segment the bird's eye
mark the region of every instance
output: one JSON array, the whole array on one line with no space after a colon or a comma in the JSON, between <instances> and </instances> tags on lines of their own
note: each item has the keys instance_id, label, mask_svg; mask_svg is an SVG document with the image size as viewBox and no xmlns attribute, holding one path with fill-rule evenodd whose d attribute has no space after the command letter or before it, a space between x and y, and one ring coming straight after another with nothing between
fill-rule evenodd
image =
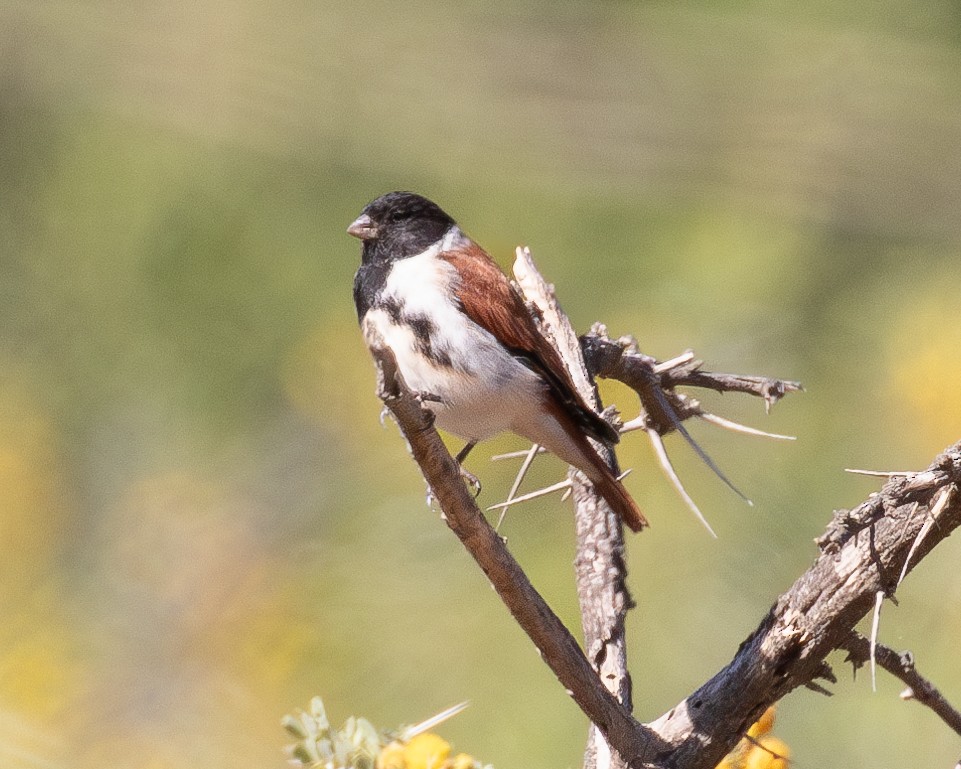
<instances>
[{"instance_id":1,"label":"bird's eye","mask_svg":"<svg viewBox=\"0 0 961 769\"><path fill-rule=\"evenodd\" d=\"M408 217L407 212L400 210L391 213L390 217L389 217L392 222L398 222L402 221Z\"/></svg>"}]
</instances>

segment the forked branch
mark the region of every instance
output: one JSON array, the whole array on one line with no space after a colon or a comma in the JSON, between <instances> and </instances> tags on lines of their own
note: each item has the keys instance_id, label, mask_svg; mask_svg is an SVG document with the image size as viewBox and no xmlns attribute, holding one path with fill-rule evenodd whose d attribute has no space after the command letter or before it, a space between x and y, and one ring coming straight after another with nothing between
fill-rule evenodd
<instances>
[{"instance_id":1,"label":"forked branch","mask_svg":"<svg viewBox=\"0 0 961 769\"><path fill-rule=\"evenodd\" d=\"M928 470L906 477L895 477L855 509L837 513L818 543L822 551L811 567L778 600L759 626L741 645L731 663L674 708L649 725L639 724L602 682L572 635L545 603L477 507L463 481L458 466L435 431L429 414L398 380L389 351L376 354L381 378L381 395L395 417L450 526L479 565L567 691L629 767L673 769L712 769L767 707L798 687L820 688L819 680L834 681L826 659L833 650L849 647L854 626L873 609L876 594L893 595L902 578L961 523L961 443L937 457ZM581 340L589 370L600 376L614 376L634 388L640 395L650 430L660 433L678 429L683 419L700 414L697 402L674 391L681 384L761 395L769 405L800 385L780 380L703 372L690 355L665 365L643 355L628 341L611 342L598 327Z\"/></svg>"}]
</instances>

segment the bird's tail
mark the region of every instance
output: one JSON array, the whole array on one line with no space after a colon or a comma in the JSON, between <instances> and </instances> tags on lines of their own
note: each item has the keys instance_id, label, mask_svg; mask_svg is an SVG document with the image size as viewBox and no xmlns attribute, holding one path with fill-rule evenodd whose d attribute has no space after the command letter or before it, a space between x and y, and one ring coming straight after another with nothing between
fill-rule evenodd
<instances>
[{"instance_id":1,"label":"bird's tail","mask_svg":"<svg viewBox=\"0 0 961 769\"><path fill-rule=\"evenodd\" d=\"M592 483L599 494L628 527L636 532L647 526L648 522L638 506L607 464L594 448L582 428L560 402L550 396L544 400L544 411L530 414L528 419L517 422L511 429L532 441L541 445L554 454L583 472ZM544 415L551 417L545 421Z\"/></svg>"}]
</instances>

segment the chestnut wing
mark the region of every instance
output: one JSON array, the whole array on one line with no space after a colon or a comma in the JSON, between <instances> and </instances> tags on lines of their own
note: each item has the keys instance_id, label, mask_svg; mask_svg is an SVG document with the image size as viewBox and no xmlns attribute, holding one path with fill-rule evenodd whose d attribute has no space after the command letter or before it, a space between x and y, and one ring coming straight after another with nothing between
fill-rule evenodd
<instances>
[{"instance_id":1,"label":"chestnut wing","mask_svg":"<svg viewBox=\"0 0 961 769\"><path fill-rule=\"evenodd\" d=\"M454 288L462 310L469 318L497 338L509 351L542 376L555 399L588 434L595 438L616 443L620 439L617 431L584 402L577 392L567 368L554 348L538 329L523 300L491 257L477 244L471 242L442 252L439 257L453 266L460 275L470 275L470 280L460 280Z\"/></svg>"}]
</instances>

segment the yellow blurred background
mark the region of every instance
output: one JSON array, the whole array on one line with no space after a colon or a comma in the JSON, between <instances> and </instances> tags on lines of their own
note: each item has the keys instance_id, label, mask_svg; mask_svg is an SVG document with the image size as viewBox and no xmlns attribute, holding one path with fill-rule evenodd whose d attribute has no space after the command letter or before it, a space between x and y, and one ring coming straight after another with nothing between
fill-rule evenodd
<instances>
[{"instance_id":1,"label":"yellow blurred background","mask_svg":"<svg viewBox=\"0 0 961 769\"><path fill-rule=\"evenodd\" d=\"M503 263L525 242L581 331L598 319L664 358L693 346L712 369L800 378L808 389L764 416L760 403L705 397L708 407L771 431L797 434L797 444L771 444L694 425L695 434L757 505L744 507L674 438L668 448L721 538L710 540L665 483L642 437L625 438L619 454L653 529L629 540L630 583L639 606L628 620L637 716L652 719L721 667L775 599L815 557L815 538L835 508L855 504L878 485L842 468L918 469L961 434L961 14L956 3L514 2L49 2L0 1L0 767L283 767L281 716L321 694L335 722L360 713L382 726L415 722L466 698L473 706L440 730L455 746L503 769L578 767L587 725L434 511L394 426L381 427L371 365L356 328L350 288L360 249L343 231L367 201L388 189L413 189L435 199ZM778 729L801 767L950 766L960 744L929 711L896 698L901 686L881 674L876 694L837 657L834 698L798 691L780 706ZM961 702L959 542L948 542L917 570L882 613L881 641L914 651L920 668ZM552 499L512 511L504 529L511 547L563 618L577 628L570 507ZM476 450L469 465L484 481L483 503L504 497L516 465L487 462L490 453L523 447L508 437ZM526 488L559 479L562 467L544 459ZM635 406L622 389L603 391L631 417Z\"/></svg>"}]
</instances>

